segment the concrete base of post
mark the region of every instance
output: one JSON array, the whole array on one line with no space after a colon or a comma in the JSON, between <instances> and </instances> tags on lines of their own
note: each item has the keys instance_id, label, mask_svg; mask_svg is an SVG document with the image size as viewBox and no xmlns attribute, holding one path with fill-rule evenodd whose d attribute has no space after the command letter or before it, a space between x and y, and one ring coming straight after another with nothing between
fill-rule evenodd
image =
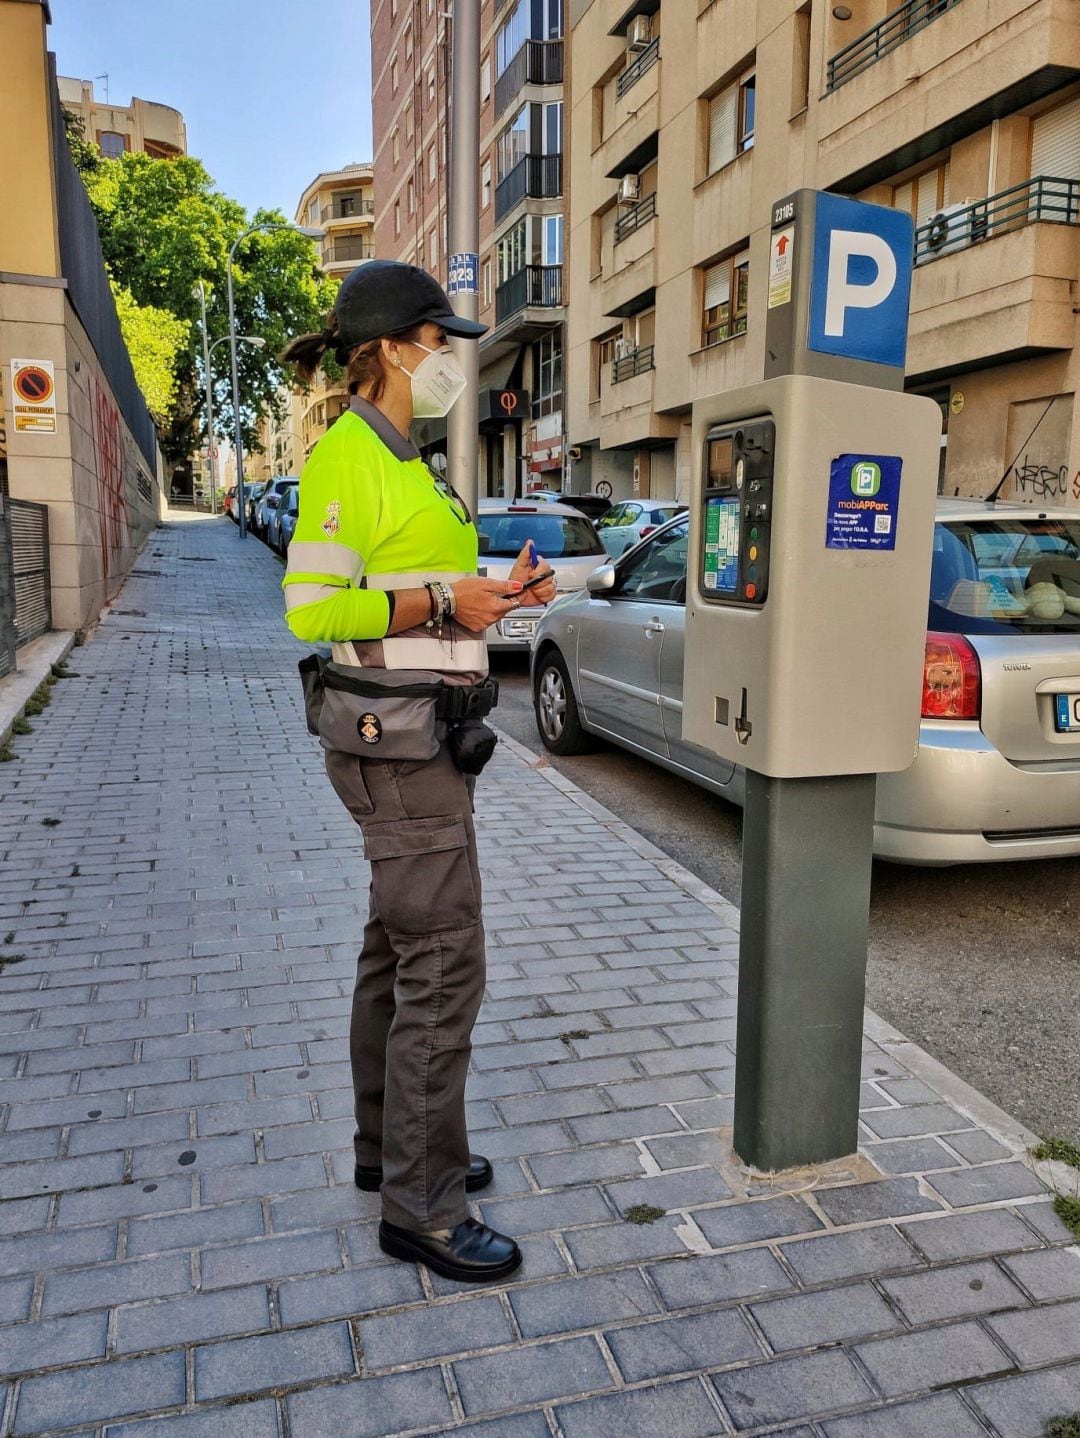
<instances>
[{"instance_id":1,"label":"concrete base of post","mask_svg":"<svg viewBox=\"0 0 1080 1438\"><path fill-rule=\"evenodd\" d=\"M826 1162L852 1154L857 1149L859 1100L876 776L774 779L747 771L743 841L743 872L734 1128L734 1151L751 1169L770 1171Z\"/></svg>"}]
</instances>

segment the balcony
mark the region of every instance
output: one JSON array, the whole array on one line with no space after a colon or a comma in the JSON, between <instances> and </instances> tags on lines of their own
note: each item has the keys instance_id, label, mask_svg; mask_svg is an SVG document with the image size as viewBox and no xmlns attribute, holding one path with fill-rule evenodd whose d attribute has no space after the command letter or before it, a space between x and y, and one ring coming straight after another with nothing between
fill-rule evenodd
<instances>
[{"instance_id":1,"label":"balcony","mask_svg":"<svg viewBox=\"0 0 1080 1438\"><path fill-rule=\"evenodd\" d=\"M921 265L958 250L1033 223L1080 224L1080 181L1039 176L967 207L951 207L948 212L919 227L915 233L914 264Z\"/></svg>"},{"instance_id":2,"label":"balcony","mask_svg":"<svg viewBox=\"0 0 1080 1438\"><path fill-rule=\"evenodd\" d=\"M527 40L495 82L495 115L500 117L520 91L527 85L561 84L563 79L563 40L549 41Z\"/></svg>"},{"instance_id":3,"label":"balcony","mask_svg":"<svg viewBox=\"0 0 1080 1438\"><path fill-rule=\"evenodd\" d=\"M524 197L541 198L554 198L562 195L563 179L562 155L524 155L497 186L495 193L495 219L498 224Z\"/></svg>"},{"instance_id":4,"label":"balcony","mask_svg":"<svg viewBox=\"0 0 1080 1438\"><path fill-rule=\"evenodd\" d=\"M617 97L621 99L659 60L659 37L655 37L636 57L618 77L616 85Z\"/></svg>"},{"instance_id":5,"label":"balcony","mask_svg":"<svg viewBox=\"0 0 1080 1438\"><path fill-rule=\"evenodd\" d=\"M900 6L829 59L827 67L827 92L831 92L877 62L961 1L959 0L906 0Z\"/></svg>"},{"instance_id":6,"label":"balcony","mask_svg":"<svg viewBox=\"0 0 1080 1438\"><path fill-rule=\"evenodd\" d=\"M654 345L639 347L614 360L612 367L612 384L619 384L648 372L654 369Z\"/></svg>"},{"instance_id":7,"label":"balcony","mask_svg":"<svg viewBox=\"0 0 1080 1438\"><path fill-rule=\"evenodd\" d=\"M334 240L322 245L322 260L324 266L347 263L355 264L374 257L374 247L370 240L357 237Z\"/></svg>"},{"instance_id":8,"label":"balcony","mask_svg":"<svg viewBox=\"0 0 1080 1438\"><path fill-rule=\"evenodd\" d=\"M1074 329L1072 286L1076 272L1076 228L1080 223L1080 182L1038 176L1020 186L952 211L916 232L916 268L913 281L907 369L910 377L935 376L1072 348Z\"/></svg>"},{"instance_id":9,"label":"balcony","mask_svg":"<svg viewBox=\"0 0 1080 1438\"><path fill-rule=\"evenodd\" d=\"M614 244L619 244L656 216L656 196L654 192L622 212L616 220L614 228Z\"/></svg>"},{"instance_id":10,"label":"balcony","mask_svg":"<svg viewBox=\"0 0 1080 1438\"><path fill-rule=\"evenodd\" d=\"M530 265L517 272L496 289L496 326L501 325L520 312L536 308L544 309L560 307L563 303L563 265Z\"/></svg>"},{"instance_id":11,"label":"balcony","mask_svg":"<svg viewBox=\"0 0 1080 1438\"><path fill-rule=\"evenodd\" d=\"M357 198L350 204L343 204L339 201L323 206L320 213L320 222L324 224L344 220L351 220L374 216L374 200Z\"/></svg>"}]
</instances>

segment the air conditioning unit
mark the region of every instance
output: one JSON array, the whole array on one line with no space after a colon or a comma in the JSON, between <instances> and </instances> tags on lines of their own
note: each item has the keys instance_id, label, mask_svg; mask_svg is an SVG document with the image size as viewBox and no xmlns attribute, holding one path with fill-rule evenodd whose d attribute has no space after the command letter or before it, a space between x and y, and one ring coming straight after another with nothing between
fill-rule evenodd
<instances>
[{"instance_id":1,"label":"air conditioning unit","mask_svg":"<svg viewBox=\"0 0 1080 1438\"><path fill-rule=\"evenodd\" d=\"M964 248L976 238L970 211L971 200L948 206L933 215L922 230L918 262L923 263Z\"/></svg>"},{"instance_id":2,"label":"air conditioning unit","mask_svg":"<svg viewBox=\"0 0 1080 1438\"><path fill-rule=\"evenodd\" d=\"M625 358L630 351L630 343L625 335L619 335L614 342L614 359L619 360Z\"/></svg>"},{"instance_id":3,"label":"air conditioning unit","mask_svg":"<svg viewBox=\"0 0 1080 1438\"><path fill-rule=\"evenodd\" d=\"M646 15L638 15L631 20L627 32L627 39L628 49L632 52L639 52L647 48L652 38L650 17Z\"/></svg>"},{"instance_id":4,"label":"air conditioning unit","mask_svg":"<svg viewBox=\"0 0 1080 1438\"><path fill-rule=\"evenodd\" d=\"M634 203L638 201L640 193L640 177L636 174L628 174L621 177L619 184L618 198L621 203Z\"/></svg>"}]
</instances>

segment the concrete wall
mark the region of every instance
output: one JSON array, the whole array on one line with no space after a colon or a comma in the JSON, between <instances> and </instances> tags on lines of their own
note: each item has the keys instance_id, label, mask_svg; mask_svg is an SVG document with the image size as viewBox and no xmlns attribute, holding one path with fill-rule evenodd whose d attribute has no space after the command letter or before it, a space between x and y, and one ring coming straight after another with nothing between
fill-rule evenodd
<instances>
[{"instance_id":1,"label":"concrete wall","mask_svg":"<svg viewBox=\"0 0 1080 1438\"><path fill-rule=\"evenodd\" d=\"M4 155L0 165L2 203L0 207L0 272L52 276L60 274L49 112L48 69L45 40L46 12L41 5L23 0L0 0L0 55L3 69L0 84L0 133Z\"/></svg>"},{"instance_id":2,"label":"concrete wall","mask_svg":"<svg viewBox=\"0 0 1080 1438\"><path fill-rule=\"evenodd\" d=\"M5 369L4 395L10 496L45 503L49 506L53 619L54 628L76 630L89 626L121 585L143 543L163 513L160 474L152 476L129 431L87 337L62 288L57 285L0 283L0 362ZM11 407L10 360L15 357L50 360L55 364L57 423L56 434L15 433Z\"/></svg>"}]
</instances>

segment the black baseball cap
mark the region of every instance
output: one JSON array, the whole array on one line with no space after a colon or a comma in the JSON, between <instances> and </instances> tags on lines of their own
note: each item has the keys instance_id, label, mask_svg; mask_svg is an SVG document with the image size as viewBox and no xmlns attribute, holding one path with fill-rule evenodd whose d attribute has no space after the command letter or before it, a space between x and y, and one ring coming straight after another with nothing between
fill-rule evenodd
<instances>
[{"instance_id":1,"label":"black baseball cap","mask_svg":"<svg viewBox=\"0 0 1080 1438\"><path fill-rule=\"evenodd\" d=\"M338 330L337 358L344 363L352 349L370 340L427 322L441 325L450 335L475 339L487 331L487 326L456 315L444 290L435 278L424 269L407 263L372 259L350 272L341 285L334 304Z\"/></svg>"}]
</instances>

